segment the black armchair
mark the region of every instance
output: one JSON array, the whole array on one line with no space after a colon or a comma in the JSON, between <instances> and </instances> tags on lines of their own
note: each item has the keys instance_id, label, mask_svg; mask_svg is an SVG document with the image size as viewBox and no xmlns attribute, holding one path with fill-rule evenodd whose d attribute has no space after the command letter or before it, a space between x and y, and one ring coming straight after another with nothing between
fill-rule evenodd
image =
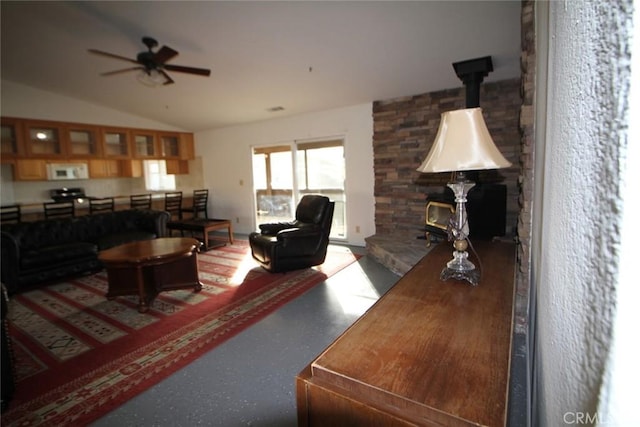
<instances>
[{"instance_id":1,"label":"black armchair","mask_svg":"<svg viewBox=\"0 0 640 427\"><path fill-rule=\"evenodd\" d=\"M249 235L249 240L253 258L257 260L264 269L271 272L283 272L291 270L300 269L322 264L325 260L334 210L334 203L324 196L314 195L305 195L297 206L295 220L290 222L273 223L260 225L260 232L254 232Z\"/></svg>"}]
</instances>

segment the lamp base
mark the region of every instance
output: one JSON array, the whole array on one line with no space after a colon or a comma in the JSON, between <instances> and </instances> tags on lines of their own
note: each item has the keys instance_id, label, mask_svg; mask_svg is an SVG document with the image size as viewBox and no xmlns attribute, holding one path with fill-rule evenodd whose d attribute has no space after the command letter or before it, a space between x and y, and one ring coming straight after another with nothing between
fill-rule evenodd
<instances>
[{"instance_id":1,"label":"lamp base","mask_svg":"<svg viewBox=\"0 0 640 427\"><path fill-rule=\"evenodd\" d=\"M443 282L449 279L464 280L468 281L473 286L477 286L480 278L480 274L473 263L467 259L468 255L467 251L461 251L457 250L453 252L454 259L450 260L445 268L441 271L440 278Z\"/></svg>"}]
</instances>

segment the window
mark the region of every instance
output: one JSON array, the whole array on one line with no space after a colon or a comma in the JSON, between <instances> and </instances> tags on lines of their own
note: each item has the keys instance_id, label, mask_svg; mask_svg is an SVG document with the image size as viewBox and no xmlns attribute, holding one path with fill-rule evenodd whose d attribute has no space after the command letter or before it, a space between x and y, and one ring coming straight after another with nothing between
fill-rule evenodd
<instances>
[{"instance_id":1,"label":"window","mask_svg":"<svg viewBox=\"0 0 640 427\"><path fill-rule=\"evenodd\" d=\"M164 160L144 160L143 162L145 182L145 186L147 190L155 191L170 190L176 190L175 175L168 175L166 172L166 164Z\"/></svg>"}]
</instances>

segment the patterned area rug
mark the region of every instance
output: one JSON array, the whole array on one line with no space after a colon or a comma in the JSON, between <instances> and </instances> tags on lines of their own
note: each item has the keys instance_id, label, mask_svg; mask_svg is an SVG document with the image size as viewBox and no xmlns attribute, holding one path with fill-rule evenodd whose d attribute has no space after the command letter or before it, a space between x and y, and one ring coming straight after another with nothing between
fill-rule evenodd
<instances>
[{"instance_id":1,"label":"patterned area rug","mask_svg":"<svg viewBox=\"0 0 640 427\"><path fill-rule=\"evenodd\" d=\"M3 426L68 425L84 425L98 418L187 364L358 259L346 247L330 246L326 261L322 266L281 274L269 274L252 260L247 241L237 241L232 245L218 248L198 255L199 276L204 288L198 293L188 290L162 292L146 314L137 313L137 297L119 297L111 301L106 300L107 278L105 271L14 296L9 305L10 333L12 337L17 379L16 392L1 420Z\"/></svg>"}]
</instances>

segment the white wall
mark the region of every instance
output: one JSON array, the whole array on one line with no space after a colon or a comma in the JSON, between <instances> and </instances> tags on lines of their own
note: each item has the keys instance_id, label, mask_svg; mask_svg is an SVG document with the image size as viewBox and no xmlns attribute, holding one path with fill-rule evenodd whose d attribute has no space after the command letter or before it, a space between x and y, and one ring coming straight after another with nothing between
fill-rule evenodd
<instances>
[{"instance_id":1,"label":"white wall","mask_svg":"<svg viewBox=\"0 0 640 427\"><path fill-rule=\"evenodd\" d=\"M624 202L620 181L626 167L624 158L625 144L638 142L626 140L629 55L628 49L630 0L605 4L600 2L549 2L541 6L548 9L549 36L537 39L549 43L538 47L538 68L548 76L548 87L537 86L537 109L544 112L545 127L537 124L535 199L541 206L536 207L532 245L534 289L537 293L537 319L535 367L538 399L536 425L545 426L596 424L611 425L599 405L611 345L619 279L620 249L620 227ZM543 68L548 51L548 70Z\"/></svg>"},{"instance_id":2,"label":"white wall","mask_svg":"<svg viewBox=\"0 0 640 427\"><path fill-rule=\"evenodd\" d=\"M364 247L364 238L375 234L373 189L374 183L372 138L373 132L372 103L360 105L239 126L200 132L195 134L196 155L203 157L203 178L206 187L210 189L214 216L233 219L235 232L247 233L255 230L254 209L252 181L251 147L291 142L299 140L329 137L345 137L347 225L348 243ZM357 225L361 232L355 232Z\"/></svg>"},{"instance_id":3,"label":"white wall","mask_svg":"<svg viewBox=\"0 0 640 427\"><path fill-rule=\"evenodd\" d=\"M184 131L184 130L138 116L134 116L123 112L74 98L64 96L2 79L0 112L2 116L94 124L125 127L132 127L161 130L169 130Z\"/></svg>"}]
</instances>

